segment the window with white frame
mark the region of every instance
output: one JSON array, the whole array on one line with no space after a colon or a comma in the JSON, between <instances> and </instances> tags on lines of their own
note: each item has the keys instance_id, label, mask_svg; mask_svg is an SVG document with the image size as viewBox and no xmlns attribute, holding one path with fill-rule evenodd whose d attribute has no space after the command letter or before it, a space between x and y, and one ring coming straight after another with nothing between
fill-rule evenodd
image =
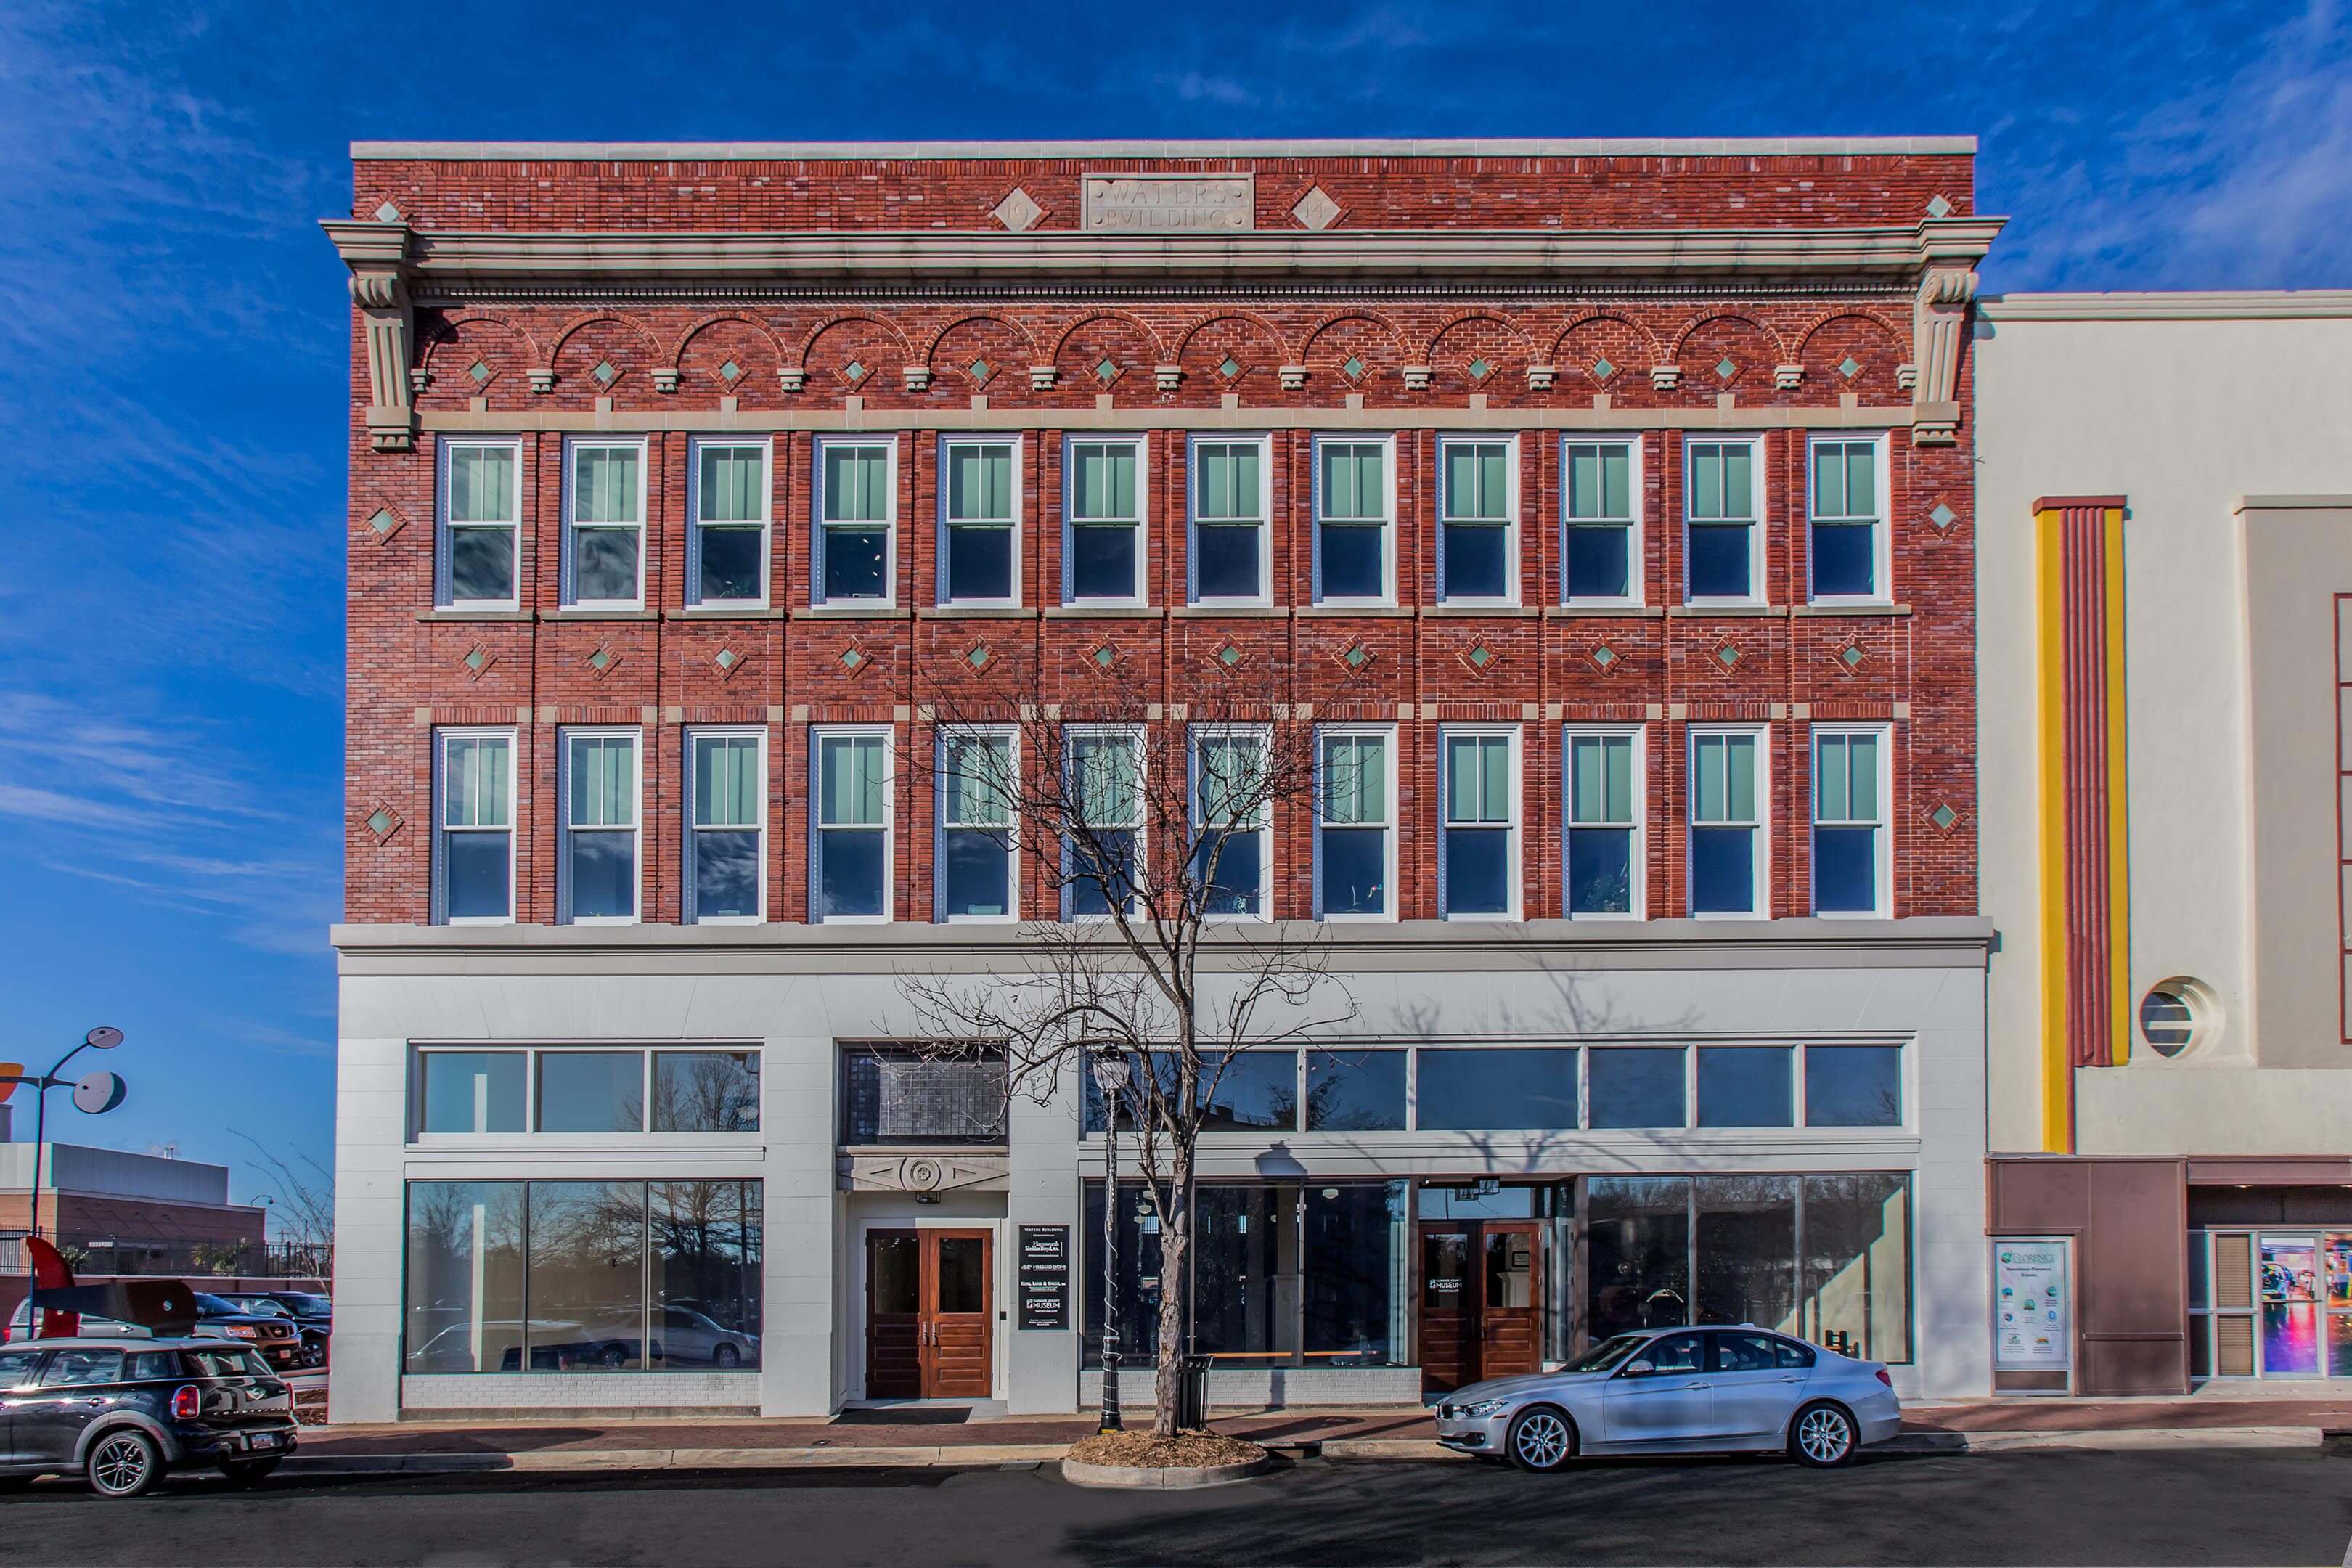
<instances>
[{"instance_id":1,"label":"window with white frame","mask_svg":"<svg viewBox=\"0 0 2352 1568\"><path fill-rule=\"evenodd\" d=\"M814 769L811 888L813 921L887 921L890 915L890 889L893 885L891 833L892 782L888 732L877 730L815 731L812 751Z\"/></svg>"},{"instance_id":2,"label":"window with white frame","mask_svg":"<svg viewBox=\"0 0 2352 1568\"><path fill-rule=\"evenodd\" d=\"M1493 438L1446 438L1440 441L1442 488L1437 577L1438 597L1444 602L1514 602L1517 596L1516 504L1512 440Z\"/></svg>"},{"instance_id":3,"label":"window with white frame","mask_svg":"<svg viewBox=\"0 0 2352 1568\"><path fill-rule=\"evenodd\" d=\"M1394 796L1395 733L1392 728L1327 729L1318 734L1317 913L1323 919L1392 919L1395 843Z\"/></svg>"},{"instance_id":4,"label":"window with white frame","mask_svg":"<svg viewBox=\"0 0 2352 1568\"><path fill-rule=\"evenodd\" d=\"M1754 602L1761 598L1760 459L1755 437L1693 441L1685 443L1685 596L1692 601Z\"/></svg>"},{"instance_id":5,"label":"window with white frame","mask_svg":"<svg viewBox=\"0 0 2352 1568\"><path fill-rule=\"evenodd\" d=\"M1571 439L1564 445L1564 537L1562 552L1563 596L1569 602L1636 602L1642 597L1639 573L1641 556L1639 525L1635 509L1637 446L1633 441Z\"/></svg>"},{"instance_id":6,"label":"window with white frame","mask_svg":"<svg viewBox=\"0 0 2352 1568\"><path fill-rule=\"evenodd\" d=\"M1144 601L1144 445L1139 437L1070 439L1066 446L1064 597L1066 603L1139 604Z\"/></svg>"},{"instance_id":7,"label":"window with white frame","mask_svg":"<svg viewBox=\"0 0 2352 1568\"><path fill-rule=\"evenodd\" d=\"M1764 739L1759 730L1694 729L1689 735L1689 880L1691 912L1702 915L1754 915L1764 911L1765 864L1762 794Z\"/></svg>"},{"instance_id":8,"label":"window with white frame","mask_svg":"<svg viewBox=\"0 0 2352 1568\"><path fill-rule=\"evenodd\" d=\"M819 605L892 602L894 578L895 441L824 439L817 442L815 527L814 531L813 601Z\"/></svg>"},{"instance_id":9,"label":"window with white frame","mask_svg":"<svg viewBox=\"0 0 2352 1568\"><path fill-rule=\"evenodd\" d=\"M697 440L689 470L691 487L689 547L687 580L692 604L759 605L766 603L771 487L769 477L770 447L764 441Z\"/></svg>"},{"instance_id":10,"label":"window with white frame","mask_svg":"<svg viewBox=\"0 0 2352 1568\"><path fill-rule=\"evenodd\" d=\"M1821 914L1878 915L1888 913L1890 839L1888 805L1889 734L1883 727L1862 730L1816 730L1813 736L1813 787L1812 870L1814 910Z\"/></svg>"},{"instance_id":11,"label":"window with white frame","mask_svg":"<svg viewBox=\"0 0 2352 1568\"><path fill-rule=\"evenodd\" d=\"M1017 913L1016 808L1019 797L1015 736L1010 729L947 732L939 736L940 767L938 900L940 918L947 921L1010 919Z\"/></svg>"},{"instance_id":12,"label":"window with white frame","mask_svg":"<svg viewBox=\"0 0 2352 1568\"><path fill-rule=\"evenodd\" d=\"M637 920L639 904L640 828L639 736L635 731L565 730L562 735L560 793L564 804L559 882L560 918L577 923L625 923Z\"/></svg>"},{"instance_id":13,"label":"window with white frame","mask_svg":"<svg viewBox=\"0 0 2352 1568\"><path fill-rule=\"evenodd\" d=\"M1856 438L1817 438L1811 443L1810 551L1811 597L1815 600L1881 600L1887 595L1885 504L1882 437Z\"/></svg>"},{"instance_id":14,"label":"window with white frame","mask_svg":"<svg viewBox=\"0 0 2352 1568\"><path fill-rule=\"evenodd\" d=\"M1019 447L1013 439L950 437L941 438L940 603L948 604L1010 605L1018 601Z\"/></svg>"},{"instance_id":15,"label":"window with white frame","mask_svg":"<svg viewBox=\"0 0 2352 1568\"><path fill-rule=\"evenodd\" d=\"M761 730L688 730L687 748L688 816L684 918L690 922L756 922L762 917L765 878L765 733Z\"/></svg>"},{"instance_id":16,"label":"window with white frame","mask_svg":"<svg viewBox=\"0 0 2352 1568\"><path fill-rule=\"evenodd\" d=\"M1441 728L1441 789L1444 806L1444 842L1440 866L1441 906L1444 917L1516 917L1519 907L1518 847L1519 788L1517 727L1446 727Z\"/></svg>"},{"instance_id":17,"label":"window with white frame","mask_svg":"<svg viewBox=\"0 0 2352 1568\"><path fill-rule=\"evenodd\" d=\"M1124 727L1073 730L1066 737L1066 796L1072 830L1066 833L1063 854L1066 911L1071 917L1108 916L1116 906L1124 911L1134 909L1142 847L1142 802L1143 734L1138 730Z\"/></svg>"},{"instance_id":18,"label":"window with white frame","mask_svg":"<svg viewBox=\"0 0 2352 1568\"><path fill-rule=\"evenodd\" d=\"M1266 437L1195 439L1192 446L1189 560L1192 596L1195 602L1266 602L1269 597L1269 546L1270 480Z\"/></svg>"},{"instance_id":19,"label":"window with white frame","mask_svg":"<svg viewBox=\"0 0 2352 1568\"><path fill-rule=\"evenodd\" d=\"M1220 725L1197 729L1192 735L1193 880L1204 908L1210 915L1266 915L1271 851L1271 807L1266 796L1270 739L1264 728Z\"/></svg>"},{"instance_id":20,"label":"window with white frame","mask_svg":"<svg viewBox=\"0 0 2352 1568\"><path fill-rule=\"evenodd\" d=\"M642 603L646 467L643 441L572 440L566 446L564 603L583 606L638 607Z\"/></svg>"},{"instance_id":21,"label":"window with white frame","mask_svg":"<svg viewBox=\"0 0 2352 1568\"><path fill-rule=\"evenodd\" d=\"M510 731L437 731L435 763L437 802L434 835L434 918L439 923L504 923L513 920L514 738Z\"/></svg>"},{"instance_id":22,"label":"window with white frame","mask_svg":"<svg viewBox=\"0 0 2352 1568\"><path fill-rule=\"evenodd\" d=\"M1314 594L1317 603L1385 603L1392 596L1394 485L1391 481L1392 443L1385 438L1318 439L1315 447L1315 520Z\"/></svg>"},{"instance_id":23,"label":"window with white frame","mask_svg":"<svg viewBox=\"0 0 2352 1568\"><path fill-rule=\"evenodd\" d=\"M518 540L520 524L520 441L442 439L439 445L440 466L439 529L436 542L436 603L451 607L514 607L518 602Z\"/></svg>"},{"instance_id":24,"label":"window with white frame","mask_svg":"<svg viewBox=\"0 0 2352 1568\"><path fill-rule=\"evenodd\" d=\"M1641 889L1640 732L1631 728L1571 729L1566 736L1567 827L1567 911L1570 917L1638 914Z\"/></svg>"}]
</instances>

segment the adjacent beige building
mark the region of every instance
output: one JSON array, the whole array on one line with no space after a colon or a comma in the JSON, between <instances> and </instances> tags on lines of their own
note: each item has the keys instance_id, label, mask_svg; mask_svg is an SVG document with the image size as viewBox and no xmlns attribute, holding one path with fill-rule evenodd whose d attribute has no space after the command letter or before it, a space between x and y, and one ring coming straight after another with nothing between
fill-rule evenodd
<instances>
[{"instance_id":1,"label":"adjacent beige building","mask_svg":"<svg viewBox=\"0 0 2352 1568\"><path fill-rule=\"evenodd\" d=\"M2026 1237L2063 1242L2072 1253L2037 1321L2056 1331L2035 1355L1995 1272L1996 1385L2096 1393L2175 1392L2209 1377L2352 1379L2352 290L2297 293L2017 295L1980 300L1977 335L1982 897L1999 933L1989 996L1990 1208L1995 1249Z\"/></svg>"}]
</instances>

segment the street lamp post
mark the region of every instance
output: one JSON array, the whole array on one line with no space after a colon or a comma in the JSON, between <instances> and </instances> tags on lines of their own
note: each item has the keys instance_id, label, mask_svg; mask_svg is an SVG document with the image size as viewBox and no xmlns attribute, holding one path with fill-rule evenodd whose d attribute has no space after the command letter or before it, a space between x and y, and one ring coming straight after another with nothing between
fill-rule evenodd
<instances>
[{"instance_id":1,"label":"street lamp post","mask_svg":"<svg viewBox=\"0 0 2352 1568\"><path fill-rule=\"evenodd\" d=\"M0 1075L0 1081L34 1086L36 1096L36 1153L31 1183L28 1237L40 1236L40 1187L46 1144L46 1095L49 1089L68 1085L61 1071L84 1048L111 1049L123 1043L123 1031L109 1026L89 1029L83 1041L61 1057L46 1074L29 1076L12 1072ZM119 1075L102 1069L71 1081L75 1106L87 1113L104 1113L121 1105L128 1087ZM31 1248L26 1247L27 1289L27 1338L38 1338L40 1319L31 1301L36 1269Z\"/></svg>"},{"instance_id":2,"label":"street lamp post","mask_svg":"<svg viewBox=\"0 0 2352 1568\"><path fill-rule=\"evenodd\" d=\"M1106 1173L1101 1342L1103 1396L1098 1433L1123 1431L1118 1384L1120 1360L1115 1295L1117 1247L1116 1234L1118 1197L1117 1129L1123 1100L1129 1079L1129 1067L1122 1052L1112 1047L1096 1050L1091 1066L1106 1110Z\"/></svg>"}]
</instances>

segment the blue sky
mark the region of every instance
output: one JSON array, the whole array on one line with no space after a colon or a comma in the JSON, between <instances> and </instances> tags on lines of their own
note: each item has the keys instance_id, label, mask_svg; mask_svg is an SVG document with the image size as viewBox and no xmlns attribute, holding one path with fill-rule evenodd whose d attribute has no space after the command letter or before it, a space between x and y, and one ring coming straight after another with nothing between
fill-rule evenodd
<instances>
[{"instance_id":1,"label":"blue sky","mask_svg":"<svg viewBox=\"0 0 2352 1568\"><path fill-rule=\"evenodd\" d=\"M240 1194L267 1187L230 1130L325 1159L332 1138L333 981L324 932L340 902L342 494L347 355L344 276L314 220L347 212L351 139L813 139L1977 133L1981 209L2014 218L1985 271L1994 289L2352 286L2352 27L2337 5L1844 5L1498 4L1066 5L506 4L475 6L80 5L11 0L0 9L0 1057L47 1058L99 1021L125 1027L129 1103L99 1123L54 1102L64 1138L234 1163Z\"/></svg>"}]
</instances>

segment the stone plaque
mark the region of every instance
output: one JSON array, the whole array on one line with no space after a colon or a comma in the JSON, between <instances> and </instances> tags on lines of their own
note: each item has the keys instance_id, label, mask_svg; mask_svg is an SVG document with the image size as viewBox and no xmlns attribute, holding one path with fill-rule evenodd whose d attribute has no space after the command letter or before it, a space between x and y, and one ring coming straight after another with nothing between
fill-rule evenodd
<instances>
[{"instance_id":1,"label":"stone plaque","mask_svg":"<svg viewBox=\"0 0 2352 1568\"><path fill-rule=\"evenodd\" d=\"M1091 232L1141 234L1201 234L1246 231L1254 228L1254 176L1246 174L1209 175L1099 174L1085 176L1082 184L1082 226Z\"/></svg>"}]
</instances>

